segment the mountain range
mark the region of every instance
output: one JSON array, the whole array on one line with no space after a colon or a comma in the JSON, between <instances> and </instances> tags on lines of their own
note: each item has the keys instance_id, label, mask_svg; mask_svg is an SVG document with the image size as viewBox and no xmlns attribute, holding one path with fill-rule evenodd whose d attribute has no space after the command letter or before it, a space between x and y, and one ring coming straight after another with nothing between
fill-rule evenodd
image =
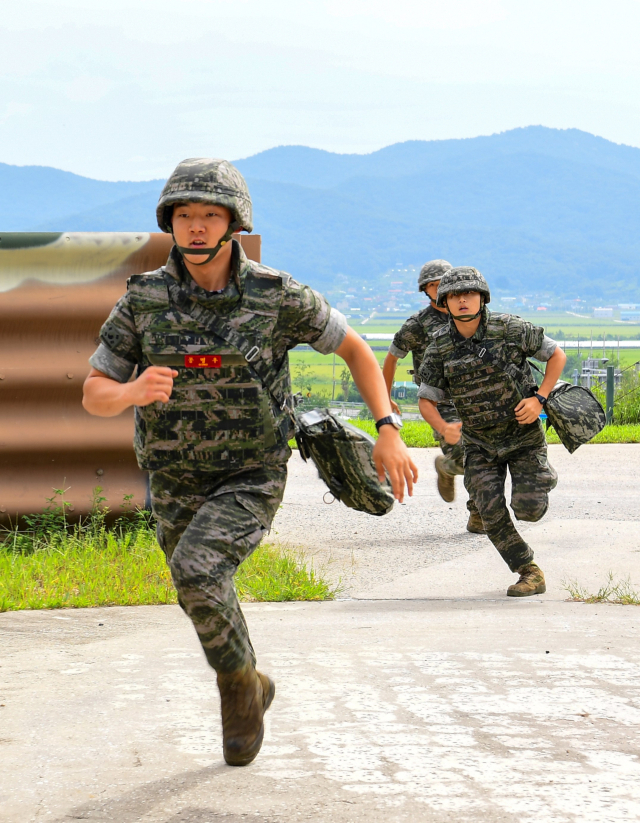
<instances>
[{"instance_id":1,"label":"mountain range","mask_svg":"<svg viewBox=\"0 0 640 823\"><path fill-rule=\"evenodd\" d=\"M337 154L300 146L277 147L235 162L247 178L254 202L256 230L263 235L263 262L292 272L295 277L330 292L341 285L380 284L382 275L395 267L419 266L426 260L443 256L455 265L474 265L482 271L496 290L511 294L546 294L623 302L640 300L640 149L619 145L578 130L557 130L533 126L484 137L455 140L404 142L364 155ZM0 228L6 231L155 231L155 204L163 181L131 182L103 182L45 167L17 167L0 164Z\"/></svg>"}]
</instances>

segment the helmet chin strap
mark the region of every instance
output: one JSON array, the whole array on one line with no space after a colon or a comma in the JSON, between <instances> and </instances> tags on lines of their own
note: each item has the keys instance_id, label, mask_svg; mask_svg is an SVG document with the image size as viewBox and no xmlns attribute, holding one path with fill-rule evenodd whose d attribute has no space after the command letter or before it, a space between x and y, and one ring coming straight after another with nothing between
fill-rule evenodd
<instances>
[{"instance_id":1,"label":"helmet chin strap","mask_svg":"<svg viewBox=\"0 0 640 823\"><path fill-rule=\"evenodd\" d=\"M484 299L481 295L480 307L479 311L472 315L467 315L457 316L452 313L449 308L447 303L447 309L451 317L456 321L465 323L467 322L471 322L479 317L482 313L484 306Z\"/></svg>"},{"instance_id":2,"label":"helmet chin strap","mask_svg":"<svg viewBox=\"0 0 640 823\"><path fill-rule=\"evenodd\" d=\"M211 262L223 246L227 244L232 237L233 233L241 227L235 219L230 224L227 231L214 248L204 248L200 247L196 248L179 246L176 241L172 232L172 236L176 247L183 256L188 255L196 255L200 256L207 255L206 259L201 262L195 263L188 261L192 265L200 266Z\"/></svg>"}]
</instances>

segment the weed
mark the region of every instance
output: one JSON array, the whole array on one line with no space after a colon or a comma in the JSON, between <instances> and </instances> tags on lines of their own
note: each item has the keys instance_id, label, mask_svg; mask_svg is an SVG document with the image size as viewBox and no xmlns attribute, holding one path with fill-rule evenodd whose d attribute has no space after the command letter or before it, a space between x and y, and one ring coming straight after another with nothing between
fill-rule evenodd
<instances>
[{"instance_id":1,"label":"weed","mask_svg":"<svg viewBox=\"0 0 640 823\"><path fill-rule=\"evenodd\" d=\"M130 513L130 496L123 501L121 514L111 526L107 526L108 509L100 487L94 490L92 511L84 520L70 525L66 516L69 507L64 500L65 490L57 489L43 512L27 517L27 530L5 529L0 538L0 612L11 610L122 605L143 605L175 603L177 599L165 558L156 541L154 523L150 513L140 510ZM262 544L240 568L236 576L236 586L240 599L257 601L318 600L332 599L338 592L338 586L332 586L301 556L274 544Z\"/></svg>"},{"instance_id":2,"label":"weed","mask_svg":"<svg viewBox=\"0 0 640 823\"><path fill-rule=\"evenodd\" d=\"M616 582L613 573L609 571L607 582L601 586L596 594L592 594L575 581L562 581L563 587L569 592L571 600L588 603L609 603L625 605L640 605L640 593L634 589L629 578Z\"/></svg>"}]
</instances>

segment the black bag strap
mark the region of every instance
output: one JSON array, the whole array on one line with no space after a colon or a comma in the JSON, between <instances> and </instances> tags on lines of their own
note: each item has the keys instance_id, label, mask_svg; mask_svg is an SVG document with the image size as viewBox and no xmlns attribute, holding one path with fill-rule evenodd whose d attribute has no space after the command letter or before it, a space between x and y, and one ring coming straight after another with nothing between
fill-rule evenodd
<instances>
[{"instance_id":1,"label":"black bag strap","mask_svg":"<svg viewBox=\"0 0 640 823\"><path fill-rule=\"evenodd\" d=\"M262 383L269 392L280 410L286 412L294 424L295 420L292 407L293 398L284 394L277 382L278 372L262 358L259 346L254 342L240 333L228 323L204 307L198 306L207 316L206 325L208 329L219 337L239 350L245 358L250 369L255 372ZM164 272L163 276L168 288L170 297L181 310L193 316L196 306L185 290L181 288L175 280L168 272Z\"/></svg>"}]
</instances>

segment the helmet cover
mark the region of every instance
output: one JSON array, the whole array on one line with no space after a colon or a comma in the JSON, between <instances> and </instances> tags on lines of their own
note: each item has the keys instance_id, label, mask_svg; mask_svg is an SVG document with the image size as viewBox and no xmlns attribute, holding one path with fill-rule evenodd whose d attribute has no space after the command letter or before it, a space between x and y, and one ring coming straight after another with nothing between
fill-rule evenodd
<instances>
[{"instance_id":1,"label":"helmet cover","mask_svg":"<svg viewBox=\"0 0 640 823\"><path fill-rule=\"evenodd\" d=\"M428 262L423 265L418 276L418 291L426 291L426 286L431 282L440 280L445 273L453 268L448 261L441 259L437 259Z\"/></svg>"},{"instance_id":2,"label":"helmet cover","mask_svg":"<svg viewBox=\"0 0 640 823\"><path fill-rule=\"evenodd\" d=\"M445 307L445 297L450 294L459 294L469 292L479 292L484 299L484 305L490 303L490 292L488 284L482 274L476 269L472 267L457 267L449 270L441 279L438 287L436 304L440 307Z\"/></svg>"},{"instance_id":3,"label":"helmet cover","mask_svg":"<svg viewBox=\"0 0 640 823\"><path fill-rule=\"evenodd\" d=\"M183 202L199 202L221 205L229 209L237 226L248 232L253 231L252 203L246 182L242 175L232 164L225 160L208 158L192 158L181 161L167 181L160 196L156 210L158 224L162 231L169 233L172 231L171 221L173 204Z\"/></svg>"}]
</instances>

